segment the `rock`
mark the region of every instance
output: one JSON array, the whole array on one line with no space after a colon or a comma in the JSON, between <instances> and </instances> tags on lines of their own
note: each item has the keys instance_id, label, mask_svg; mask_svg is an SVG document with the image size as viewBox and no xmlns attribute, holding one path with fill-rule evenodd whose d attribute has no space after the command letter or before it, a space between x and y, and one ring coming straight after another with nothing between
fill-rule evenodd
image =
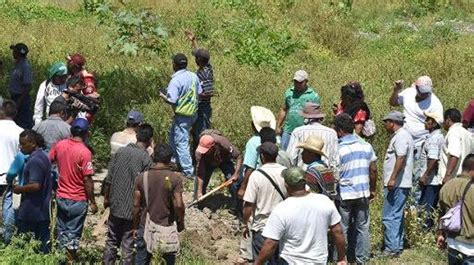
<instances>
[{"instance_id":1,"label":"rock","mask_svg":"<svg viewBox=\"0 0 474 265\"><path fill-rule=\"evenodd\" d=\"M209 219L210 217L212 213L212 212L209 208L205 207L202 211Z\"/></svg>"},{"instance_id":2,"label":"rock","mask_svg":"<svg viewBox=\"0 0 474 265\"><path fill-rule=\"evenodd\" d=\"M228 254L228 250L224 249L218 249L216 253L217 255L218 260L226 260L228 256L229 252Z\"/></svg>"},{"instance_id":3,"label":"rock","mask_svg":"<svg viewBox=\"0 0 474 265\"><path fill-rule=\"evenodd\" d=\"M211 234L210 232L211 238L211 239L216 240L218 240L222 238L222 232L219 228L213 227L215 228L211 228Z\"/></svg>"}]
</instances>

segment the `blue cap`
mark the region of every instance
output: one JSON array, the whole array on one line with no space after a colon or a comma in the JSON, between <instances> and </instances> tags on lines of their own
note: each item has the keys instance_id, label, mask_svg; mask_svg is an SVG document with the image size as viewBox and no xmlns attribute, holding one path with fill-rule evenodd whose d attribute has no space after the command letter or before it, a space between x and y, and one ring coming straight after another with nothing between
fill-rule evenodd
<instances>
[{"instance_id":1,"label":"blue cap","mask_svg":"<svg viewBox=\"0 0 474 265\"><path fill-rule=\"evenodd\" d=\"M85 119L83 118L77 118L72 122L71 127L76 127L80 128L83 131L87 131L88 129L89 122Z\"/></svg>"},{"instance_id":2,"label":"blue cap","mask_svg":"<svg viewBox=\"0 0 474 265\"><path fill-rule=\"evenodd\" d=\"M129 112L127 116L127 121L136 124L142 123L144 122L144 118L142 113L134 110L129 111Z\"/></svg>"}]
</instances>

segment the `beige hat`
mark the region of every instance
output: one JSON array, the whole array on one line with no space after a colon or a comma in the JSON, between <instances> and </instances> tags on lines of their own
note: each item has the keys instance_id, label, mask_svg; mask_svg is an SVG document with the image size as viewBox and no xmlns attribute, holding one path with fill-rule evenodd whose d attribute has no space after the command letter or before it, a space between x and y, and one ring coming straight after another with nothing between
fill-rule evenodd
<instances>
[{"instance_id":1,"label":"beige hat","mask_svg":"<svg viewBox=\"0 0 474 265\"><path fill-rule=\"evenodd\" d=\"M434 112L429 112L425 111L424 114L427 117L429 117L435 120L440 126L442 125L444 120L442 115L439 114Z\"/></svg>"},{"instance_id":2,"label":"beige hat","mask_svg":"<svg viewBox=\"0 0 474 265\"><path fill-rule=\"evenodd\" d=\"M252 121L255 127L258 132L264 127L269 127L273 129L277 128L276 127L276 120L274 115L271 110L268 109L260 106L252 106L250 110L251 111Z\"/></svg>"},{"instance_id":3,"label":"beige hat","mask_svg":"<svg viewBox=\"0 0 474 265\"><path fill-rule=\"evenodd\" d=\"M308 73L306 71L302 70L297 70L299 71L296 71L294 75L293 80L300 82L303 82L304 80L308 80Z\"/></svg>"},{"instance_id":4,"label":"beige hat","mask_svg":"<svg viewBox=\"0 0 474 265\"><path fill-rule=\"evenodd\" d=\"M319 154L323 156L326 156L322 150L323 150L324 144L324 140L320 137L311 135L303 142L302 142L297 145L297 148L301 148L317 154Z\"/></svg>"}]
</instances>

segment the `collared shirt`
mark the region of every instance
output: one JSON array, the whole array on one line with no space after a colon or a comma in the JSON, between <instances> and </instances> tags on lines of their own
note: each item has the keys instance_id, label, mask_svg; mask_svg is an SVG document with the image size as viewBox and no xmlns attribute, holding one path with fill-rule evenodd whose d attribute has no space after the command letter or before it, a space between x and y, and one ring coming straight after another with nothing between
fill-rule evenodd
<instances>
[{"instance_id":1,"label":"collared shirt","mask_svg":"<svg viewBox=\"0 0 474 265\"><path fill-rule=\"evenodd\" d=\"M4 173L8 171L16 155L19 151L19 136L23 129L17 125L14 121L5 119L6 120L0 120L0 173ZM0 185L6 185L6 175L0 177Z\"/></svg>"},{"instance_id":2,"label":"collared shirt","mask_svg":"<svg viewBox=\"0 0 474 265\"><path fill-rule=\"evenodd\" d=\"M357 136L351 135L346 135L340 139L339 146L339 158L340 162L339 173L340 178L339 183L339 190L342 200L346 200L364 198L368 198L370 195L370 177L369 179L370 172L369 168L371 163L376 161L377 158L372 146L368 143L359 139Z\"/></svg>"},{"instance_id":3,"label":"collared shirt","mask_svg":"<svg viewBox=\"0 0 474 265\"><path fill-rule=\"evenodd\" d=\"M411 188L412 186L413 161L414 157L414 143L410 133L404 128L401 128L392 134L390 142L386 152L383 168L384 186L386 186L394 169L397 156L405 156L405 163L400 171L396 177L395 187L406 188Z\"/></svg>"},{"instance_id":4,"label":"collared shirt","mask_svg":"<svg viewBox=\"0 0 474 265\"><path fill-rule=\"evenodd\" d=\"M111 214L116 217L129 220L132 220L133 192L136 177L142 172L149 169L152 164L152 160L146 150L135 143L131 143L124 147L120 148L112 158L107 175L104 181L110 185L110 191L109 198Z\"/></svg>"},{"instance_id":5,"label":"collared shirt","mask_svg":"<svg viewBox=\"0 0 474 265\"><path fill-rule=\"evenodd\" d=\"M214 84L213 69L211 64L209 64L197 70L196 74L198 77L201 85L202 91L202 95L199 99L200 103L210 103L210 99L213 95L214 91Z\"/></svg>"},{"instance_id":6,"label":"collared shirt","mask_svg":"<svg viewBox=\"0 0 474 265\"><path fill-rule=\"evenodd\" d=\"M21 58L16 61L11 73L9 85L9 89L10 93L15 94L22 94L24 87L32 84L33 79L31 66L27 58Z\"/></svg>"},{"instance_id":7,"label":"collared shirt","mask_svg":"<svg viewBox=\"0 0 474 265\"><path fill-rule=\"evenodd\" d=\"M198 95L202 93L202 89L198 78L195 74L185 69L181 69L173 74L167 90L167 96L166 94L167 99L170 103L177 104L178 100L183 96L190 90L192 86L192 82L194 81L196 86L196 92Z\"/></svg>"},{"instance_id":8,"label":"collared shirt","mask_svg":"<svg viewBox=\"0 0 474 265\"><path fill-rule=\"evenodd\" d=\"M450 155L454 156L458 158L457 164L452 173L452 177L459 175L462 171L461 165L466 156L470 154L474 144L472 141L471 133L464 128L461 123L454 123L449 129L446 135L444 144L443 145L440 160L438 173L438 177L442 180L446 173L448 160Z\"/></svg>"},{"instance_id":9,"label":"collared shirt","mask_svg":"<svg viewBox=\"0 0 474 265\"><path fill-rule=\"evenodd\" d=\"M429 97L419 102L416 102L416 98L417 92L415 86L411 86L402 91L398 95L398 103L404 107L403 113L405 117L405 123L404 127L409 131L415 141L415 145L420 144L428 136L429 132L425 129L424 125L426 118L423 112L433 112L437 114L442 117L443 115L443 107L441 102L435 94L431 93Z\"/></svg>"},{"instance_id":10,"label":"collared shirt","mask_svg":"<svg viewBox=\"0 0 474 265\"><path fill-rule=\"evenodd\" d=\"M430 133L427 139L423 143L420 156L420 160L418 164L420 168L418 171L423 175L426 171L427 167L428 159L437 160L439 164L441 153L442 147L444 143L444 137L440 129L436 129ZM428 185L440 185L443 179L438 177L438 169L439 165L437 164L436 168L429 173L427 181Z\"/></svg>"},{"instance_id":11,"label":"collared shirt","mask_svg":"<svg viewBox=\"0 0 474 265\"><path fill-rule=\"evenodd\" d=\"M300 115L300 111L304 108L305 103L310 102L320 104L320 96L315 92L313 88L309 87L308 86L307 90L300 94L296 93L294 87L291 87L285 92L284 97L284 103L287 111L285 121L283 127L283 131L287 133L291 134L295 128L304 125L304 118Z\"/></svg>"},{"instance_id":12,"label":"collared shirt","mask_svg":"<svg viewBox=\"0 0 474 265\"><path fill-rule=\"evenodd\" d=\"M46 120L42 121L34 126L33 130L42 135L45 141L46 147L47 149L51 149L52 146L60 140L69 138L71 135L70 129L70 125L63 120L59 117L55 116L49 116Z\"/></svg>"},{"instance_id":13,"label":"collared shirt","mask_svg":"<svg viewBox=\"0 0 474 265\"><path fill-rule=\"evenodd\" d=\"M303 162L301 157L302 149L296 147L299 143L303 142L310 136L318 136L322 138L324 142L323 151L327 157L323 157L323 160L330 166L336 166L338 159L337 160L338 140L336 130L315 122L311 124L307 125L301 126L295 129L291 135L287 150L293 160L294 165L303 166Z\"/></svg>"}]
</instances>

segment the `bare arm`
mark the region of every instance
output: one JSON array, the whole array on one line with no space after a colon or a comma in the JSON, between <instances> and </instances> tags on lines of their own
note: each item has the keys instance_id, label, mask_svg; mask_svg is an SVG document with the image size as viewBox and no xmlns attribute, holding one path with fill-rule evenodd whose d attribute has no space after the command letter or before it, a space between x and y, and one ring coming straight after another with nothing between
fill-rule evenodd
<instances>
[{"instance_id":1,"label":"bare arm","mask_svg":"<svg viewBox=\"0 0 474 265\"><path fill-rule=\"evenodd\" d=\"M369 199L371 200L375 198L376 192L377 174L378 174L377 170L377 166L376 161L370 163L369 171L369 179L370 195Z\"/></svg>"},{"instance_id":2,"label":"bare arm","mask_svg":"<svg viewBox=\"0 0 474 265\"><path fill-rule=\"evenodd\" d=\"M250 218L255 210L256 206L255 203L253 203L245 201L244 203L243 210L243 224L245 227L244 235L243 235L246 239L248 236L248 223Z\"/></svg>"},{"instance_id":3,"label":"bare arm","mask_svg":"<svg viewBox=\"0 0 474 265\"><path fill-rule=\"evenodd\" d=\"M451 179L453 172L458 162L459 158L455 156L451 155L450 155L448 159L445 176L444 175L443 182L444 183Z\"/></svg>"},{"instance_id":4,"label":"bare arm","mask_svg":"<svg viewBox=\"0 0 474 265\"><path fill-rule=\"evenodd\" d=\"M265 240L259 255L256 260L254 264L255 265L259 265L263 264L270 259L278 247L279 241L268 238Z\"/></svg>"},{"instance_id":5,"label":"bare arm","mask_svg":"<svg viewBox=\"0 0 474 265\"><path fill-rule=\"evenodd\" d=\"M195 49L198 47L197 39L194 33L189 30L186 30L185 33L186 37L187 35L188 40L192 41L191 42L192 48Z\"/></svg>"},{"instance_id":6,"label":"bare arm","mask_svg":"<svg viewBox=\"0 0 474 265\"><path fill-rule=\"evenodd\" d=\"M248 183L249 177L252 173L254 170L253 168L247 167L245 169L243 178L242 183L239 189L238 194L239 198L242 199L245 193L246 188Z\"/></svg>"},{"instance_id":7,"label":"bare arm","mask_svg":"<svg viewBox=\"0 0 474 265\"><path fill-rule=\"evenodd\" d=\"M430 173L434 171L436 168L438 164L438 160L434 159L428 159L426 171L425 171L420 179L420 184L425 185L427 184L427 179Z\"/></svg>"},{"instance_id":8,"label":"bare arm","mask_svg":"<svg viewBox=\"0 0 474 265\"><path fill-rule=\"evenodd\" d=\"M282 131L283 124L287 114L287 110L286 107L282 107L279 112L278 114L276 128L276 133L281 135Z\"/></svg>"},{"instance_id":9,"label":"bare arm","mask_svg":"<svg viewBox=\"0 0 474 265\"><path fill-rule=\"evenodd\" d=\"M134 190L133 205L132 211L133 217L133 229L138 229L140 220L141 202L141 193L136 185Z\"/></svg>"},{"instance_id":10,"label":"bare arm","mask_svg":"<svg viewBox=\"0 0 474 265\"><path fill-rule=\"evenodd\" d=\"M103 182L104 188L104 200L103 205L104 203L104 208L105 208L109 207L110 203L109 204L110 188L110 184L109 184L105 182Z\"/></svg>"},{"instance_id":11,"label":"bare arm","mask_svg":"<svg viewBox=\"0 0 474 265\"><path fill-rule=\"evenodd\" d=\"M403 156L396 156L396 160L394 168L390 177L389 181L387 185L388 190L391 191L395 186L396 180L397 182L397 177L398 175L405 165L406 156L405 155Z\"/></svg>"},{"instance_id":12,"label":"bare arm","mask_svg":"<svg viewBox=\"0 0 474 265\"><path fill-rule=\"evenodd\" d=\"M337 261L339 262L346 261L346 254L345 241L341 224L339 223L329 228L332 236L335 243L338 256Z\"/></svg>"},{"instance_id":13,"label":"bare arm","mask_svg":"<svg viewBox=\"0 0 474 265\"><path fill-rule=\"evenodd\" d=\"M399 94L401 90L403 85L403 81L401 80L399 80L394 83L394 85L393 90L391 95L389 101L390 106L397 106L399 105L398 98L398 94Z\"/></svg>"},{"instance_id":14,"label":"bare arm","mask_svg":"<svg viewBox=\"0 0 474 265\"><path fill-rule=\"evenodd\" d=\"M94 214L98 211L97 206L95 201L94 190L94 186L93 182L92 175L88 175L84 177L84 185L86 193L87 199L89 200L91 208L92 213Z\"/></svg>"},{"instance_id":15,"label":"bare arm","mask_svg":"<svg viewBox=\"0 0 474 265\"><path fill-rule=\"evenodd\" d=\"M185 229L184 220L185 212L185 208L183 200L182 193L180 192L174 192L173 197L173 202L174 210L176 214L177 220L177 224L178 232L180 232L184 230Z\"/></svg>"},{"instance_id":16,"label":"bare arm","mask_svg":"<svg viewBox=\"0 0 474 265\"><path fill-rule=\"evenodd\" d=\"M236 180L233 181L236 181L237 180L239 175L241 171L241 169L243 162L243 157L241 153L236 160L235 171L235 172L232 177Z\"/></svg>"},{"instance_id":17,"label":"bare arm","mask_svg":"<svg viewBox=\"0 0 474 265\"><path fill-rule=\"evenodd\" d=\"M32 193L37 192L41 190L42 186L40 183L29 183L29 184L22 186L15 186L13 191L17 194L22 193Z\"/></svg>"}]
</instances>

